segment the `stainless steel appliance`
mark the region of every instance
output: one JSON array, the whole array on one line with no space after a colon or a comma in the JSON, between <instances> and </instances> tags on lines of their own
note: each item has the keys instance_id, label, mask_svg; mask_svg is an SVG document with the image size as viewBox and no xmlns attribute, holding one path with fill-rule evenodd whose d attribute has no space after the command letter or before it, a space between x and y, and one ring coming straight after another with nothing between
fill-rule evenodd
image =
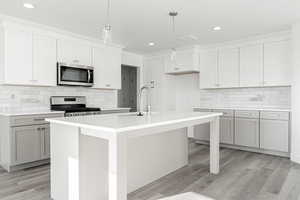
<instances>
[{"instance_id":1,"label":"stainless steel appliance","mask_svg":"<svg viewBox=\"0 0 300 200\"><path fill-rule=\"evenodd\" d=\"M78 86L82 86L89 87L93 86L94 80L94 68L90 66L74 65L72 65L64 63L57 63L57 85L61 85Z\"/></svg>"},{"instance_id":2,"label":"stainless steel appliance","mask_svg":"<svg viewBox=\"0 0 300 200\"><path fill-rule=\"evenodd\" d=\"M93 115L99 114L101 113L101 109L99 108L94 108L86 107L86 98L83 96L53 96L50 98L50 102L51 110L58 111L64 111L66 117L74 116Z\"/></svg>"}]
</instances>

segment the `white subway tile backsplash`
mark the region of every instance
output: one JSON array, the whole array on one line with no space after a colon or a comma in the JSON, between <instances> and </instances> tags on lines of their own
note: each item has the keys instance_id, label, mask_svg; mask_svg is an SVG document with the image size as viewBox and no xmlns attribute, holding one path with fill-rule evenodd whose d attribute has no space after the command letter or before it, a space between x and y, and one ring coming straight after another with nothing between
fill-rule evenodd
<instances>
[{"instance_id":1,"label":"white subway tile backsplash","mask_svg":"<svg viewBox=\"0 0 300 200\"><path fill-rule=\"evenodd\" d=\"M109 90L100 90L88 88L66 87L41 87L19 86L0 86L0 111L4 111L13 109L14 110L18 109L23 110L49 109L51 96L87 96L87 105L91 107L99 107L103 108L108 107L117 107L117 92Z\"/></svg>"},{"instance_id":2,"label":"white subway tile backsplash","mask_svg":"<svg viewBox=\"0 0 300 200\"><path fill-rule=\"evenodd\" d=\"M200 106L203 107L234 107L257 108L290 108L291 104L291 87L267 87L265 88L242 88L226 89L204 90L200 90Z\"/></svg>"}]
</instances>

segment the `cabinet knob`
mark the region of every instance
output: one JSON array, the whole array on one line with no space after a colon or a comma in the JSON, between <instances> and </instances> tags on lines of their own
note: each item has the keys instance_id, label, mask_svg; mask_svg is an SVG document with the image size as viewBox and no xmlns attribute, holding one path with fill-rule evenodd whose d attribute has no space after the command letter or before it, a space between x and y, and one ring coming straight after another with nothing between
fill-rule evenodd
<instances>
[{"instance_id":1,"label":"cabinet knob","mask_svg":"<svg viewBox=\"0 0 300 200\"><path fill-rule=\"evenodd\" d=\"M181 68L175 67L174 70L179 70Z\"/></svg>"},{"instance_id":2,"label":"cabinet knob","mask_svg":"<svg viewBox=\"0 0 300 200\"><path fill-rule=\"evenodd\" d=\"M110 87L112 85L110 84L106 84L106 87Z\"/></svg>"},{"instance_id":3,"label":"cabinet knob","mask_svg":"<svg viewBox=\"0 0 300 200\"><path fill-rule=\"evenodd\" d=\"M72 61L75 63L79 63L79 60L76 59Z\"/></svg>"}]
</instances>

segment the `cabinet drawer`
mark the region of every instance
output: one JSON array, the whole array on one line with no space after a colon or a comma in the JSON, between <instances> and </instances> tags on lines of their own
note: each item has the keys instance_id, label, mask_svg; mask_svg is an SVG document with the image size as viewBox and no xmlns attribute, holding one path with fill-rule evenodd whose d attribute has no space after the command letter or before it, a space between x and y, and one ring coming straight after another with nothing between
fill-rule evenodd
<instances>
[{"instance_id":1,"label":"cabinet drawer","mask_svg":"<svg viewBox=\"0 0 300 200\"><path fill-rule=\"evenodd\" d=\"M260 118L262 119L266 119L281 120L289 120L289 112L269 112L269 111L267 112L263 111L262 113L261 111L261 115Z\"/></svg>"},{"instance_id":2,"label":"cabinet drawer","mask_svg":"<svg viewBox=\"0 0 300 200\"><path fill-rule=\"evenodd\" d=\"M32 115L14 116L10 118L10 126L16 126L33 125L43 124L48 123L45 120L45 118L52 118L59 117L63 117L63 114L45 114L43 115Z\"/></svg>"},{"instance_id":3,"label":"cabinet drawer","mask_svg":"<svg viewBox=\"0 0 300 200\"><path fill-rule=\"evenodd\" d=\"M232 110L216 109L214 109L213 112L218 112L223 113L223 117L233 117L234 115L234 111Z\"/></svg>"},{"instance_id":4,"label":"cabinet drawer","mask_svg":"<svg viewBox=\"0 0 300 200\"><path fill-rule=\"evenodd\" d=\"M236 117L247 118L259 118L259 111L236 111L235 115Z\"/></svg>"}]
</instances>

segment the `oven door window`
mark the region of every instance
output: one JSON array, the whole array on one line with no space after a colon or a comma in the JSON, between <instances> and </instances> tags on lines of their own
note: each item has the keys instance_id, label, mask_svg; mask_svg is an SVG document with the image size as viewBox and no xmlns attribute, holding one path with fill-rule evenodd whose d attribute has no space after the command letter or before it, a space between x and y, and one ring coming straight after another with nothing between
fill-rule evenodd
<instances>
[{"instance_id":1,"label":"oven door window","mask_svg":"<svg viewBox=\"0 0 300 200\"><path fill-rule=\"evenodd\" d=\"M89 76L88 71L87 69L83 69L70 67L61 66L60 72L61 77L61 81L72 82L77 82L88 83L89 81Z\"/></svg>"}]
</instances>

